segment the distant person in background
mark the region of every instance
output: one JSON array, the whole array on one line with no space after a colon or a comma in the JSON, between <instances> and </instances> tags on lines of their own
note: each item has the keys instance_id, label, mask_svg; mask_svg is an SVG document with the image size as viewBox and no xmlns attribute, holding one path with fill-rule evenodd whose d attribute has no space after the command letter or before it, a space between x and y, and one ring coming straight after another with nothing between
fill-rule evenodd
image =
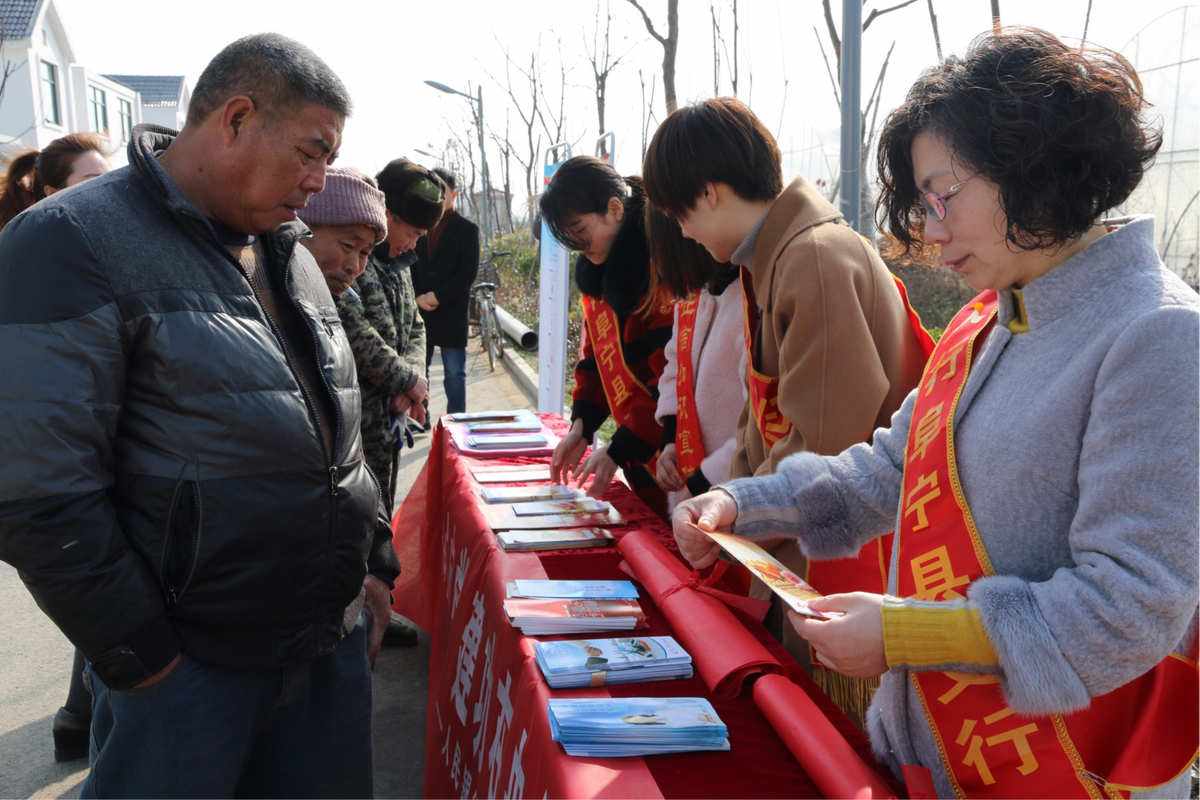
<instances>
[{"instance_id":1,"label":"distant person in background","mask_svg":"<svg viewBox=\"0 0 1200 800\"><path fill-rule=\"evenodd\" d=\"M326 281L331 293L335 298L351 287L364 270L374 248L387 237L387 224L384 197L373 179L351 168L327 168L325 188L312 197L299 214L300 219L312 230L312 236L301 241L313 256Z\"/></svg>"},{"instance_id":2,"label":"distant person in background","mask_svg":"<svg viewBox=\"0 0 1200 800\"><path fill-rule=\"evenodd\" d=\"M41 151L31 150L14 158L5 177L3 194L0 198L0 231L14 217L38 201L63 189L104 174L111 169L103 139L93 133L68 134L55 140ZM67 701L56 713L52 727L56 761L69 761L87 757L92 698L83 679L84 655L76 649L73 663Z\"/></svg>"},{"instance_id":3,"label":"distant person in background","mask_svg":"<svg viewBox=\"0 0 1200 800\"><path fill-rule=\"evenodd\" d=\"M417 261L411 272L417 301L426 331L425 359L427 375L435 347L440 348L448 413L458 413L466 410L466 391L465 368L470 291L478 272L480 256L480 235L478 226L455 212L454 204L458 195L456 177L450 172L441 168L433 170L445 186L442 218L416 245ZM426 419L424 428L429 429L431 420Z\"/></svg>"},{"instance_id":4,"label":"distant person in background","mask_svg":"<svg viewBox=\"0 0 1200 800\"><path fill-rule=\"evenodd\" d=\"M111 169L104 141L100 136L90 133L75 133L55 139L41 151L33 150L21 154L11 161L4 182L3 193L0 197L0 229L7 225L12 218L38 201L56 192L107 172Z\"/></svg>"}]
</instances>

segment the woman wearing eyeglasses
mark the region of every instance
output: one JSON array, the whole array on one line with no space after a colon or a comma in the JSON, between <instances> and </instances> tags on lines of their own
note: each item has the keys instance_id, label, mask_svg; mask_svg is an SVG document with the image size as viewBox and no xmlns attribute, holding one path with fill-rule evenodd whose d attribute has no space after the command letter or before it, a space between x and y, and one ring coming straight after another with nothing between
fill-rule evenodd
<instances>
[{"instance_id":1,"label":"woman wearing eyeglasses","mask_svg":"<svg viewBox=\"0 0 1200 800\"><path fill-rule=\"evenodd\" d=\"M888 594L838 594L813 605L833 618L791 620L826 665L849 676L884 675L868 717L873 746L910 789L945 796L1188 796L1189 768L1197 751L1197 428L1200 297L1163 266L1155 250L1154 219L1141 216L1118 228L1101 224L1102 215L1127 200L1160 146L1160 135L1144 123L1141 84L1129 63L1115 53L1069 47L1043 31L1015 30L979 39L964 58L951 58L922 76L887 122L879 150L882 213L903 245L940 247L942 262L980 293L947 327L918 386L874 441L829 458L803 454L784 461L777 475L733 482L678 507L673 521L681 550L696 567L712 562L716 549L686 524L732 529L751 538L790 534L813 559L838 557L894 526Z\"/></svg>"}]
</instances>

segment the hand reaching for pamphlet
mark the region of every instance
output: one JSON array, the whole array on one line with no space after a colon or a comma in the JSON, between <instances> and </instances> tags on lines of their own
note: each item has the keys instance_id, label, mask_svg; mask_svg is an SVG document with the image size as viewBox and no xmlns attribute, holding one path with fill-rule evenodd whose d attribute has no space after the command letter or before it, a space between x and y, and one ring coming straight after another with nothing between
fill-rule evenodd
<instances>
[{"instance_id":1,"label":"hand reaching for pamphlet","mask_svg":"<svg viewBox=\"0 0 1200 800\"><path fill-rule=\"evenodd\" d=\"M842 674L853 677L876 677L887 671L883 634L882 615L883 595L863 592L830 595L811 601L808 605L814 610L830 614L831 620L818 620L804 617L789 610L789 619L797 633L812 645L817 659L822 664Z\"/></svg>"},{"instance_id":2,"label":"hand reaching for pamphlet","mask_svg":"<svg viewBox=\"0 0 1200 800\"><path fill-rule=\"evenodd\" d=\"M602 498L605 494L615 475L618 465L607 455L607 446L596 446L585 462L574 471L573 478L581 488L590 475L593 479L586 493L591 497Z\"/></svg>"},{"instance_id":3,"label":"hand reaching for pamphlet","mask_svg":"<svg viewBox=\"0 0 1200 800\"><path fill-rule=\"evenodd\" d=\"M685 481L679 470L675 444L667 444L662 450L657 460L655 477L660 486L666 491L678 491L684 487Z\"/></svg>"},{"instance_id":4,"label":"hand reaching for pamphlet","mask_svg":"<svg viewBox=\"0 0 1200 800\"><path fill-rule=\"evenodd\" d=\"M579 462L588 445L582 436L583 422L577 418L573 423L569 433L561 439L553 454L550 473L550 478L554 483L566 484L570 474Z\"/></svg>"},{"instance_id":5,"label":"hand reaching for pamphlet","mask_svg":"<svg viewBox=\"0 0 1200 800\"><path fill-rule=\"evenodd\" d=\"M681 503L675 508L671 518L674 535L682 555L696 570L705 568L716 562L720 549L717 544L702 532L707 531L728 531L737 519L737 504L730 494L720 489L715 489Z\"/></svg>"}]
</instances>

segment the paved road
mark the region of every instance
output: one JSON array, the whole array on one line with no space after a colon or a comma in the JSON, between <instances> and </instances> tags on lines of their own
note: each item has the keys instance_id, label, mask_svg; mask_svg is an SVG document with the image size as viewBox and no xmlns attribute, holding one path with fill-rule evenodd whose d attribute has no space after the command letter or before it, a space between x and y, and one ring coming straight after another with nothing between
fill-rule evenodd
<instances>
[{"instance_id":1,"label":"paved road","mask_svg":"<svg viewBox=\"0 0 1200 800\"><path fill-rule=\"evenodd\" d=\"M75 798L86 773L86 762L54 763L51 726L54 713L65 699L73 650L68 641L36 606L13 568L0 562L0 704L0 798ZM427 691L428 641L423 635L418 647L385 649L375 668L375 788L377 797L419 797L423 767L425 702ZM477 409L522 407L528 403L502 368L491 374L475 340L468 354L468 408ZM416 449L405 454L397 492L403 494L415 479L428 451L429 436L418 437ZM436 415L444 411L440 358L435 354L432 376L432 409Z\"/></svg>"}]
</instances>

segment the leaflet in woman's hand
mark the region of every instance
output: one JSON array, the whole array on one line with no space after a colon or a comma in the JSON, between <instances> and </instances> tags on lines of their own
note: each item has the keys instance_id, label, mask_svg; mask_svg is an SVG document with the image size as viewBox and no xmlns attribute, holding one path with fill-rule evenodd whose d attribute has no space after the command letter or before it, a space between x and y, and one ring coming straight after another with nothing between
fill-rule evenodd
<instances>
[{"instance_id":1,"label":"leaflet in woman's hand","mask_svg":"<svg viewBox=\"0 0 1200 800\"><path fill-rule=\"evenodd\" d=\"M801 615L817 619L828 619L827 614L809 608L809 603L821 597L820 593L757 544L743 537L727 533L711 532L692 526L696 530L705 534L760 579L792 609Z\"/></svg>"}]
</instances>

